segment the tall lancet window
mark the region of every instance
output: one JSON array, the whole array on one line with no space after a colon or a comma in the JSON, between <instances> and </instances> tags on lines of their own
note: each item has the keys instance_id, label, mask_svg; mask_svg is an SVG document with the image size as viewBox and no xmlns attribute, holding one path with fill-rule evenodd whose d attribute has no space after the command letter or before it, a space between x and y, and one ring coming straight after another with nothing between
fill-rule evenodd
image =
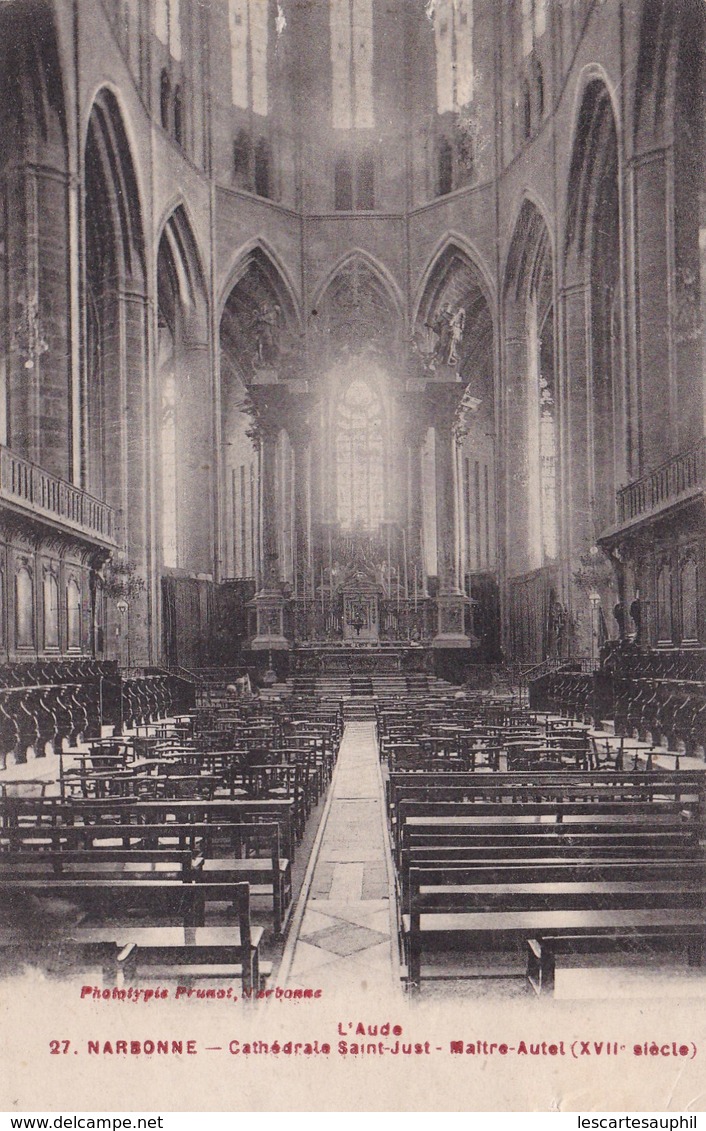
<instances>
[{"instance_id":1,"label":"tall lancet window","mask_svg":"<svg viewBox=\"0 0 706 1131\"><path fill-rule=\"evenodd\" d=\"M532 52L538 39L545 34L547 19L547 0L522 0L522 50L524 56L529 56Z\"/></svg>"},{"instance_id":2,"label":"tall lancet window","mask_svg":"<svg viewBox=\"0 0 706 1131\"><path fill-rule=\"evenodd\" d=\"M231 81L233 105L243 109L252 109L254 113L265 116L268 112L268 53L269 7L267 0L229 0L229 22L231 53Z\"/></svg>"},{"instance_id":3,"label":"tall lancet window","mask_svg":"<svg viewBox=\"0 0 706 1131\"><path fill-rule=\"evenodd\" d=\"M364 380L353 380L339 401L336 428L337 517L344 530L358 527L370 530L376 529L383 520L383 419L380 399Z\"/></svg>"},{"instance_id":4,"label":"tall lancet window","mask_svg":"<svg viewBox=\"0 0 706 1131\"><path fill-rule=\"evenodd\" d=\"M374 124L373 89L373 0L330 0L330 23L332 78L332 119L334 128L342 129L361 128L372 128Z\"/></svg>"},{"instance_id":5,"label":"tall lancet window","mask_svg":"<svg viewBox=\"0 0 706 1131\"><path fill-rule=\"evenodd\" d=\"M467 106L473 99L474 87L473 64L473 0L435 0L433 10L437 68L437 110L441 114Z\"/></svg>"},{"instance_id":6,"label":"tall lancet window","mask_svg":"<svg viewBox=\"0 0 706 1131\"><path fill-rule=\"evenodd\" d=\"M155 13L155 32L159 40L168 47L171 55L177 62L182 60L182 45L180 15L180 0L156 0Z\"/></svg>"}]
</instances>

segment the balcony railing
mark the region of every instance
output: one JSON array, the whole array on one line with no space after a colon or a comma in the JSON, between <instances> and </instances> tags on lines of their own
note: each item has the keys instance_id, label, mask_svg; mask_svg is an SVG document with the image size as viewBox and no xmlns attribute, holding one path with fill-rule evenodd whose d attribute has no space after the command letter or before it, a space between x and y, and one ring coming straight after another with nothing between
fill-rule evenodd
<instances>
[{"instance_id":1,"label":"balcony railing","mask_svg":"<svg viewBox=\"0 0 706 1131\"><path fill-rule=\"evenodd\" d=\"M0 498L35 516L50 519L93 540L114 544L114 513L111 507L79 488L53 475L37 465L15 454L8 448L0 445Z\"/></svg>"},{"instance_id":2,"label":"balcony railing","mask_svg":"<svg viewBox=\"0 0 706 1131\"><path fill-rule=\"evenodd\" d=\"M648 514L662 510L699 489L706 487L706 438L702 438L692 449L673 458L654 470L620 490L617 494L618 519L620 523L628 523Z\"/></svg>"}]
</instances>

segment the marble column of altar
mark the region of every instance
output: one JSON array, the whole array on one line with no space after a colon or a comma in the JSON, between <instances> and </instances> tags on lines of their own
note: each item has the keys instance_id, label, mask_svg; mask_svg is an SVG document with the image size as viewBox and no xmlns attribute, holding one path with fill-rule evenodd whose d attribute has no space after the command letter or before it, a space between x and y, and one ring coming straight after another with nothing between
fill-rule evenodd
<instances>
[{"instance_id":1,"label":"marble column of altar","mask_svg":"<svg viewBox=\"0 0 706 1131\"><path fill-rule=\"evenodd\" d=\"M261 584L255 599L257 630L251 646L253 650L268 651L288 649L290 645L284 634L284 615L285 599L282 591L277 540L276 520L277 512L276 485L276 456L277 442L281 429L281 423L277 413L261 411L254 426L259 440L260 464L260 524Z\"/></svg>"},{"instance_id":2,"label":"marble column of altar","mask_svg":"<svg viewBox=\"0 0 706 1131\"><path fill-rule=\"evenodd\" d=\"M468 601L459 584L457 544L457 517L458 495L455 473L456 455L456 420L463 393L463 386L455 382L428 382L426 391L429 419L435 430L435 463L437 566L439 581L439 594L437 600L437 630L432 643L434 648L457 649L469 649L470 641L465 631L465 611Z\"/></svg>"}]
</instances>

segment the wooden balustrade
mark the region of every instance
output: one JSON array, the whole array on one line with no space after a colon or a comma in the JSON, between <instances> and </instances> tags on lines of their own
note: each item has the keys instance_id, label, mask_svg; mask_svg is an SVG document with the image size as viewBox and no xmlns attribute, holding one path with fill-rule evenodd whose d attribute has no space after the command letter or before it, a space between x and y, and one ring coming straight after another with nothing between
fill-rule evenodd
<instances>
[{"instance_id":1,"label":"wooden balustrade","mask_svg":"<svg viewBox=\"0 0 706 1131\"><path fill-rule=\"evenodd\" d=\"M76 486L65 481L0 445L0 499L35 516L46 517L90 538L111 545L115 544L115 531L114 513L111 507Z\"/></svg>"},{"instance_id":2,"label":"wooden balustrade","mask_svg":"<svg viewBox=\"0 0 706 1131\"><path fill-rule=\"evenodd\" d=\"M698 444L686 452L681 453L620 490L617 494L618 517L621 524L630 522L663 509L694 491L703 489L706 484L706 439L701 439Z\"/></svg>"}]
</instances>

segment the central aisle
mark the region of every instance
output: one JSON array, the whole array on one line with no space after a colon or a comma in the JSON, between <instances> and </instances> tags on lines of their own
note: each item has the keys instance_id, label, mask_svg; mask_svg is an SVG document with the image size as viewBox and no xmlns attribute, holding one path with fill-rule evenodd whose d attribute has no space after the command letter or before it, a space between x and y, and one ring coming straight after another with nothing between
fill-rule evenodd
<instances>
[{"instance_id":1,"label":"central aisle","mask_svg":"<svg viewBox=\"0 0 706 1131\"><path fill-rule=\"evenodd\" d=\"M344 732L327 808L312 856L283 960L278 983L292 987L321 988L326 995L342 990L389 992L392 987L399 988L396 949L393 874L385 824L383 789L374 722L347 722Z\"/></svg>"}]
</instances>

